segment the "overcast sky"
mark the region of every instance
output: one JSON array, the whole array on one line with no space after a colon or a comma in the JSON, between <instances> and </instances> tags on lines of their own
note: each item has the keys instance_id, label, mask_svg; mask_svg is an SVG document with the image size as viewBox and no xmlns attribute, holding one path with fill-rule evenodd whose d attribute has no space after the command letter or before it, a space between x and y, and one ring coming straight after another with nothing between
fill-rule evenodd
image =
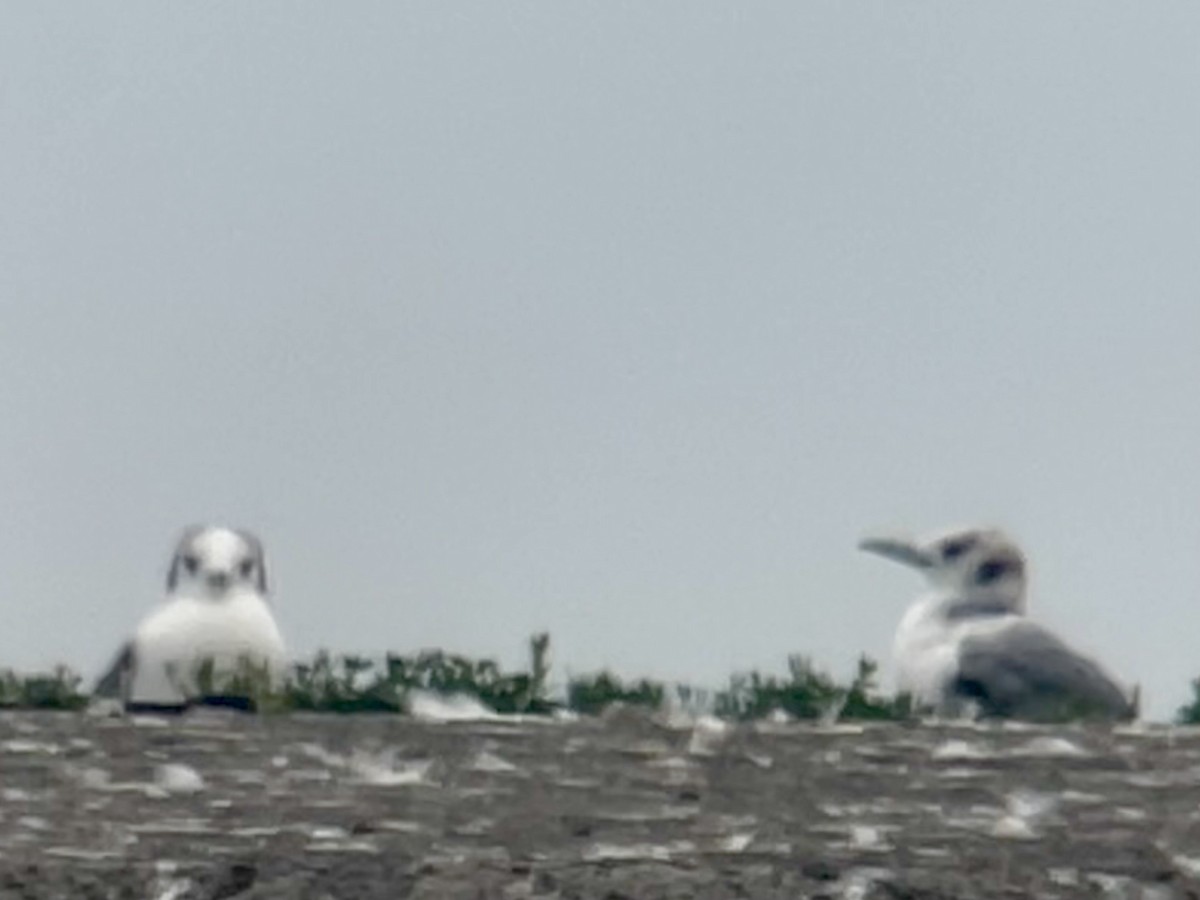
<instances>
[{"instance_id":1,"label":"overcast sky","mask_svg":"<svg viewBox=\"0 0 1200 900\"><path fill-rule=\"evenodd\" d=\"M1033 565L1032 613L1142 687L1149 713L1164 718L1185 700L1200 660L1200 8L1190 3L605 3L4 3L0 45L0 504L0 663L26 668L64 660L93 675L158 598L176 533L192 520L248 525L266 540L282 625L296 652L442 647L521 663L528 633L551 630L558 675L602 667L717 686L737 666L784 671L787 654L801 651L843 676L862 650L882 659L917 576L854 550L864 530L994 522L1020 538Z\"/></svg>"}]
</instances>

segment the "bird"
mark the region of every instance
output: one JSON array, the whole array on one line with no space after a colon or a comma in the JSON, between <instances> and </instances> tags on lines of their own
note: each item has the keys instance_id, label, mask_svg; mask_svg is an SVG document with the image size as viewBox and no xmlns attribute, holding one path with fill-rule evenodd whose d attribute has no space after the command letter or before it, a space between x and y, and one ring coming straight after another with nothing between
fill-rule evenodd
<instances>
[{"instance_id":1,"label":"bird","mask_svg":"<svg viewBox=\"0 0 1200 900\"><path fill-rule=\"evenodd\" d=\"M898 690L911 696L914 705L944 716L976 715L981 718L1006 718L1033 721L1060 721L1076 719L1130 720L1138 717L1138 691L1129 692L1097 662L1069 646L1062 638L1028 617L1026 557L1014 539L1000 529L991 527L950 528L921 539L893 536L870 536L860 541L859 549L914 567L924 575L930 588L908 607L896 631L893 648Z\"/></svg>"},{"instance_id":2,"label":"bird","mask_svg":"<svg viewBox=\"0 0 1200 900\"><path fill-rule=\"evenodd\" d=\"M93 697L119 700L126 711L181 711L197 703L254 709L256 695L278 683L286 664L286 647L269 601L265 552L261 540L250 531L214 525L194 525L185 529L177 542L166 579L166 598L141 620L131 638L121 646L112 664L96 683Z\"/></svg>"}]
</instances>

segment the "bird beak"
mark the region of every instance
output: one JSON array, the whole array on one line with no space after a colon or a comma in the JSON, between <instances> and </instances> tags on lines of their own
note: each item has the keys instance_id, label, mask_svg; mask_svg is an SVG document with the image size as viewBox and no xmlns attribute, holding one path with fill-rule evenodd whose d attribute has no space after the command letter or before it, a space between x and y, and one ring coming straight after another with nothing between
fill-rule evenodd
<instances>
[{"instance_id":1,"label":"bird beak","mask_svg":"<svg viewBox=\"0 0 1200 900\"><path fill-rule=\"evenodd\" d=\"M207 573L207 581L210 587L219 590L225 590L228 586L230 582L230 578L229 573L222 571L215 571Z\"/></svg>"},{"instance_id":2,"label":"bird beak","mask_svg":"<svg viewBox=\"0 0 1200 900\"><path fill-rule=\"evenodd\" d=\"M858 545L859 549L882 556L920 570L932 568L933 560L927 550L908 539L891 537L876 537L863 539Z\"/></svg>"}]
</instances>

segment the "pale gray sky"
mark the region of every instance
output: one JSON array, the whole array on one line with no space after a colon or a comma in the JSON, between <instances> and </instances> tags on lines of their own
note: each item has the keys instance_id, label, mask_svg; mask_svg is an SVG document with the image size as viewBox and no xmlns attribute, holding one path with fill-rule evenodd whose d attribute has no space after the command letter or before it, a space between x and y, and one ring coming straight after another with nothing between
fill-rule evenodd
<instances>
[{"instance_id":1,"label":"pale gray sky","mask_svg":"<svg viewBox=\"0 0 1200 900\"><path fill-rule=\"evenodd\" d=\"M63 660L94 673L159 593L177 530L197 519L257 529L273 562L281 621L297 651L443 647L520 662L529 632L551 630L560 674L600 667L717 685L737 665L783 670L787 653L801 650L842 675L862 650L886 660L893 630L917 578L853 549L863 530L996 522L1020 536L1034 564L1033 612L1143 688L1151 714L1169 715L1200 671L1195 622L1200 598L1200 7L1187 3L606 3L4 3L0 48L0 589L8 619L0 634L0 663L25 667Z\"/></svg>"}]
</instances>

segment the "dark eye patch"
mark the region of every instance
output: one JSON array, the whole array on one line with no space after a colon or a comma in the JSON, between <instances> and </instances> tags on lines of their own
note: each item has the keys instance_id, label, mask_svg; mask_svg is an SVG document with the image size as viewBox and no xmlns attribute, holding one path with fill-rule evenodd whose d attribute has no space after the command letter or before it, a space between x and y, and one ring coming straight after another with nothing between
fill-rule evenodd
<instances>
[{"instance_id":1,"label":"dark eye patch","mask_svg":"<svg viewBox=\"0 0 1200 900\"><path fill-rule=\"evenodd\" d=\"M970 539L961 539L948 542L942 549L942 555L943 559L949 561L959 558L974 546L974 541Z\"/></svg>"},{"instance_id":2,"label":"dark eye patch","mask_svg":"<svg viewBox=\"0 0 1200 900\"><path fill-rule=\"evenodd\" d=\"M199 570L199 560L196 556L188 554L183 557L183 564L188 573L193 575Z\"/></svg>"},{"instance_id":3,"label":"dark eye patch","mask_svg":"<svg viewBox=\"0 0 1200 900\"><path fill-rule=\"evenodd\" d=\"M976 573L975 580L979 585L988 584L1007 574L1011 568L1009 564L1002 560L987 560L980 565Z\"/></svg>"},{"instance_id":4,"label":"dark eye patch","mask_svg":"<svg viewBox=\"0 0 1200 900\"><path fill-rule=\"evenodd\" d=\"M253 574L255 566L253 559L246 559L241 562L238 567L241 577L248 578Z\"/></svg>"}]
</instances>

